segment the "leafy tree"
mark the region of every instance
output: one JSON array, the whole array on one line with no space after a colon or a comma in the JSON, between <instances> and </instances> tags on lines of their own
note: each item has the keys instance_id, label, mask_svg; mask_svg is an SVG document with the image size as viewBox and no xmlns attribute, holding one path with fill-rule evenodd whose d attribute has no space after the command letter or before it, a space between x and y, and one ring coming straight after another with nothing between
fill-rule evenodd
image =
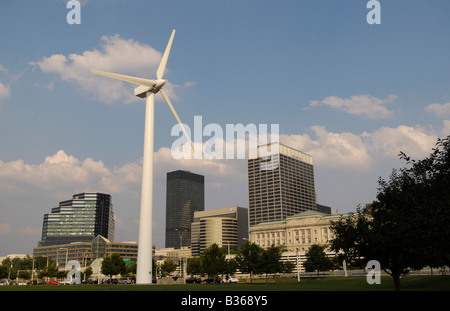
<instances>
[{"instance_id":1,"label":"leafy tree","mask_svg":"<svg viewBox=\"0 0 450 311\"><path fill-rule=\"evenodd\" d=\"M114 253L109 256L103 259L102 263L101 272L102 273L110 276L110 278L114 275L120 274L124 274L126 271L126 264L118 253Z\"/></svg>"},{"instance_id":2,"label":"leafy tree","mask_svg":"<svg viewBox=\"0 0 450 311\"><path fill-rule=\"evenodd\" d=\"M288 272L290 265L281 261L282 253L284 249L283 247L277 247L273 245L268 248L262 252L261 265L260 271L266 274L266 285L268 280L268 274L272 274L279 273Z\"/></svg>"},{"instance_id":3,"label":"leafy tree","mask_svg":"<svg viewBox=\"0 0 450 311\"><path fill-rule=\"evenodd\" d=\"M226 264L225 255L224 251L215 243L213 244L203 251L203 252L200 256L202 264L203 270L208 276L216 276L222 273L224 273Z\"/></svg>"},{"instance_id":4,"label":"leafy tree","mask_svg":"<svg viewBox=\"0 0 450 311\"><path fill-rule=\"evenodd\" d=\"M169 259L165 259L162 265L161 266L161 272L164 276L171 275L169 274L176 270L177 266L178 266L177 263Z\"/></svg>"},{"instance_id":5,"label":"leafy tree","mask_svg":"<svg viewBox=\"0 0 450 311\"><path fill-rule=\"evenodd\" d=\"M327 246L325 245L313 244L306 253L305 255L307 259L304 264L305 271L310 272L317 271L317 277L319 278L320 271L326 271L331 269L333 265L331 259L326 255L325 250Z\"/></svg>"},{"instance_id":6,"label":"leafy tree","mask_svg":"<svg viewBox=\"0 0 450 311\"><path fill-rule=\"evenodd\" d=\"M83 274L84 272L84 277L88 279L93 273L93 270L91 266L89 266L84 270Z\"/></svg>"},{"instance_id":7,"label":"leafy tree","mask_svg":"<svg viewBox=\"0 0 450 311\"><path fill-rule=\"evenodd\" d=\"M226 260L222 273L225 274L232 275L236 273L237 269L237 263L235 259L229 259L227 260Z\"/></svg>"},{"instance_id":8,"label":"leafy tree","mask_svg":"<svg viewBox=\"0 0 450 311\"><path fill-rule=\"evenodd\" d=\"M262 264L261 264L263 257L264 250L258 245L249 241L248 241L242 245L235 259L239 270L244 273L249 273L250 277L250 281L252 284L252 274L257 274L262 272Z\"/></svg>"},{"instance_id":9,"label":"leafy tree","mask_svg":"<svg viewBox=\"0 0 450 311\"><path fill-rule=\"evenodd\" d=\"M3 265L0 265L0 276L1 280L2 278L6 278L8 276L9 268L5 265L1 264Z\"/></svg>"},{"instance_id":10,"label":"leafy tree","mask_svg":"<svg viewBox=\"0 0 450 311\"><path fill-rule=\"evenodd\" d=\"M38 276L39 278L50 277L59 277L59 270L57 264L51 261L49 261L49 264L42 269L41 270L39 274L38 272Z\"/></svg>"},{"instance_id":11,"label":"leafy tree","mask_svg":"<svg viewBox=\"0 0 450 311\"><path fill-rule=\"evenodd\" d=\"M411 167L405 169L405 173L413 178L417 185L415 191L412 195L415 204L414 209L415 213L414 217L417 218L420 226L416 230L422 248L418 252L424 261L423 265L428 265L432 267L450 266L450 241L448 238L450 235L450 209L449 205L450 199L450 135L445 138L439 138L430 156L422 160L414 160L401 151L400 157L406 161Z\"/></svg>"},{"instance_id":12,"label":"leafy tree","mask_svg":"<svg viewBox=\"0 0 450 311\"><path fill-rule=\"evenodd\" d=\"M373 259L379 261L382 269L392 276L395 290L400 290L400 277L406 274L412 269L420 269L428 265L436 267L450 264L450 241L448 237L450 233L450 210L449 206L450 198L450 136L444 139L439 139L430 156L420 161L413 160L404 153L400 153L400 157L408 162L409 167L392 171L388 181L380 178L377 199L373 203L369 210L359 208L353 216L339 221L332 225L332 229L337 237L333 240L331 248L335 251L341 250L351 259L359 258L368 261Z\"/></svg>"},{"instance_id":13,"label":"leafy tree","mask_svg":"<svg viewBox=\"0 0 450 311\"><path fill-rule=\"evenodd\" d=\"M196 275L202 275L204 274L202 265L202 261L200 257L197 256L197 257L188 258L187 261L187 270L186 268L187 273L191 275L191 276Z\"/></svg>"},{"instance_id":14,"label":"leafy tree","mask_svg":"<svg viewBox=\"0 0 450 311\"><path fill-rule=\"evenodd\" d=\"M45 267L47 266L47 262L52 262L50 261L52 260L47 257L38 256L34 258L34 268L37 270L41 270Z\"/></svg>"}]
</instances>

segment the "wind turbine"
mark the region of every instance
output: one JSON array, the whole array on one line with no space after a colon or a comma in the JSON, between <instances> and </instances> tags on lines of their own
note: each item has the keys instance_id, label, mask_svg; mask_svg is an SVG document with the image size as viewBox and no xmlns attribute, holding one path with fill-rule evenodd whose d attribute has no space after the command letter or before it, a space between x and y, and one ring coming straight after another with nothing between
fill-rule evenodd
<instances>
[{"instance_id":1,"label":"wind turbine","mask_svg":"<svg viewBox=\"0 0 450 311\"><path fill-rule=\"evenodd\" d=\"M192 142L168 97L163 88L166 81L163 78L175 33L175 28L172 33L156 73L156 80L152 80L119 74L95 70L91 69L91 72L97 74L139 85L134 91L135 95L141 98L146 98L145 126L142 179L140 217L136 282L138 284L152 284L152 224L153 202L153 178L154 136L154 106L155 94L159 92L164 98L180 126L184 134L193 148Z\"/></svg>"}]
</instances>

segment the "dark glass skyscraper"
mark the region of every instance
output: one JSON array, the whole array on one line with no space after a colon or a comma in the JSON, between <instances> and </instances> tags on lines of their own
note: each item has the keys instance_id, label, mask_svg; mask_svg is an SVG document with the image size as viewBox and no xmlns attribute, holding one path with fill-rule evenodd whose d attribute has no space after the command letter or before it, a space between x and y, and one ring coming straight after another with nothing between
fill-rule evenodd
<instances>
[{"instance_id":1,"label":"dark glass skyscraper","mask_svg":"<svg viewBox=\"0 0 450 311\"><path fill-rule=\"evenodd\" d=\"M317 210L317 204L314 178L313 161L312 156L286 146L281 144L271 145L262 147L271 150L267 154L248 159L249 210L250 227L260 223L285 220L289 216L308 210Z\"/></svg>"},{"instance_id":2,"label":"dark glass skyscraper","mask_svg":"<svg viewBox=\"0 0 450 311\"><path fill-rule=\"evenodd\" d=\"M166 206L166 227L165 246L168 248L178 248L181 246L189 246L191 242L191 225L195 211L204 211L204 176L181 170L171 172L167 173Z\"/></svg>"},{"instance_id":3,"label":"dark glass skyscraper","mask_svg":"<svg viewBox=\"0 0 450 311\"><path fill-rule=\"evenodd\" d=\"M90 192L86 193L75 194L71 200L64 201L60 202L58 207L52 208L51 213L45 214L44 217L42 232L42 239L37 245L44 246L64 244L75 242L91 242L95 236L100 235L113 242L114 238L114 221L113 206L111 196L108 194Z\"/></svg>"}]
</instances>

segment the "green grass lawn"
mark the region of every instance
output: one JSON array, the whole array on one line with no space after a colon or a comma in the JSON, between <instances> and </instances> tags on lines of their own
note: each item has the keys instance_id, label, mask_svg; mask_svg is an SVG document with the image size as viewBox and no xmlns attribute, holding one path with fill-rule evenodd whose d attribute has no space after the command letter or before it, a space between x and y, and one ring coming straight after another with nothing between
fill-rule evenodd
<instances>
[{"instance_id":1,"label":"green grass lawn","mask_svg":"<svg viewBox=\"0 0 450 311\"><path fill-rule=\"evenodd\" d=\"M333 277L316 279L312 278L305 278L298 282L296 278L280 278L273 282L265 283L265 279L255 279L252 284L245 283L231 284L196 284L174 285L64 285L20 286L0 286L0 292L11 291L184 291L188 292L203 291L393 291L393 282L391 277L387 276L382 276L380 284L369 285L366 281L366 277ZM409 276L401 278L401 291L450 291L450 276Z\"/></svg>"}]
</instances>

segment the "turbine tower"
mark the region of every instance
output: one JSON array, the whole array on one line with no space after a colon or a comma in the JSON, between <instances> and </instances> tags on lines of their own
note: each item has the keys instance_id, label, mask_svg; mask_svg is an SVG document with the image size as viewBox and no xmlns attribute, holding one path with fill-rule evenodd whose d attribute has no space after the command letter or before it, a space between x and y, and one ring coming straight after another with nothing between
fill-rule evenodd
<instances>
[{"instance_id":1,"label":"turbine tower","mask_svg":"<svg viewBox=\"0 0 450 311\"><path fill-rule=\"evenodd\" d=\"M172 33L156 73L156 80L152 80L90 69L93 73L139 85L134 91L135 95L141 98L146 98L145 126L142 179L140 217L138 248L136 284L152 284L152 224L153 202L153 173L154 139L154 110L155 94L159 92L164 98L180 126L185 136L193 147L192 142L178 116L175 110L163 88L166 81L163 78L175 33L175 28Z\"/></svg>"}]
</instances>

